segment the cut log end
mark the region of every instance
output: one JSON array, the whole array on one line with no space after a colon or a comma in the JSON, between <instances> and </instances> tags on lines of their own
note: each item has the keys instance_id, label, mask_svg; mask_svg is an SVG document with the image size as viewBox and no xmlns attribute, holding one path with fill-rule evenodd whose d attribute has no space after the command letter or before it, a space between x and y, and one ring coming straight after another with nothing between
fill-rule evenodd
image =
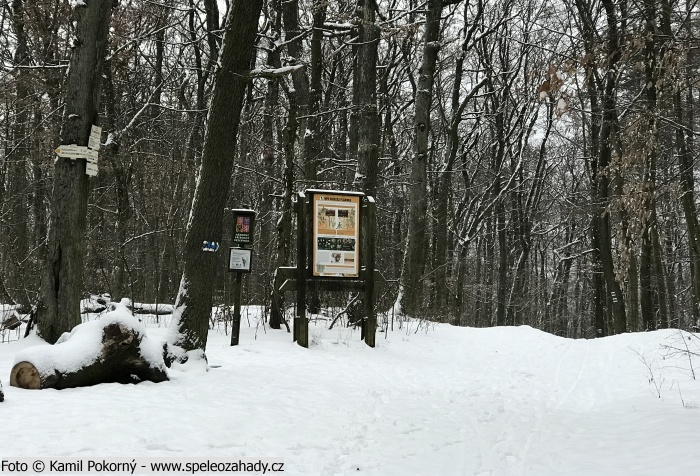
<instances>
[{"instance_id":1,"label":"cut log end","mask_svg":"<svg viewBox=\"0 0 700 476\"><path fill-rule=\"evenodd\" d=\"M41 379L38 371L34 365L28 362L24 361L18 363L12 368L10 378L10 386L28 389L41 389Z\"/></svg>"}]
</instances>

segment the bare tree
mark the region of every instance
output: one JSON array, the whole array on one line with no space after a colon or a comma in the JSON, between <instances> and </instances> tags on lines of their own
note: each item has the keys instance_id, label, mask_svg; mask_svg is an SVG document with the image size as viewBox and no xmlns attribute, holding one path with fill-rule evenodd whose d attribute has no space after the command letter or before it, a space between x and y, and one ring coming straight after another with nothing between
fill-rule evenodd
<instances>
[{"instance_id":1,"label":"bare tree","mask_svg":"<svg viewBox=\"0 0 700 476\"><path fill-rule=\"evenodd\" d=\"M37 312L38 331L48 342L53 343L65 332L81 322L79 305L81 300L87 210L89 186L85 159L74 160L60 157L55 162L50 226L47 246L46 261L42 278L40 302ZM107 46L111 8L111 2L90 2L75 7L77 26L66 89L66 100L60 137L60 144L75 144L86 147L91 128L97 121L103 67Z\"/></svg>"},{"instance_id":2,"label":"bare tree","mask_svg":"<svg viewBox=\"0 0 700 476\"><path fill-rule=\"evenodd\" d=\"M426 241L428 222L427 212L428 206L427 175L427 166L429 159L429 149L434 77L440 46L440 38L441 18L444 6L454 3L441 0L428 0L427 5L423 55L419 73L415 102L415 140L411 165L408 212L408 229L404 259L401 274L401 289L400 294L402 311L415 315L420 309L422 294L421 285L426 259Z\"/></svg>"},{"instance_id":3,"label":"bare tree","mask_svg":"<svg viewBox=\"0 0 700 476\"><path fill-rule=\"evenodd\" d=\"M238 0L233 3L225 27L224 45L220 59L221 66L217 73L216 84L210 108L204 145L204 151L188 225L184 254L184 270L176 302L176 307L172 325L175 332L174 344L183 351L204 351L206 347L209 321L211 315L213 282L209 277L217 262L215 253L203 252L203 241L221 243L223 214L229 190L230 178L233 171L233 156L248 78L248 74L263 0ZM175 357L186 359L186 354Z\"/></svg>"}]
</instances>

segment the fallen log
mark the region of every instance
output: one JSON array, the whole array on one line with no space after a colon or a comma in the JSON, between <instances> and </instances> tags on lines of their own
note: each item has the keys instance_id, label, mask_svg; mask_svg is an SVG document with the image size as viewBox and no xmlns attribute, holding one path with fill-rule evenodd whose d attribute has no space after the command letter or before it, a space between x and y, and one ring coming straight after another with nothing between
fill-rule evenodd
<instances>
[{"instance_id":1,"label":"fallen log","mask_svg":"<svg viewBox=\"0 0 700 476\"><path fill-rule=\"evenodd\" d=\"M43 345L27 348L18 353L10 377L10 385L27 389L41 389L50 388L59 389L72 388L112 382L121 383L137 383L141 381L163 382L168 379L163 357L163 348L161 344L147 338L143 326L121 305L115 310L105 314L98 320L86 322L76 327L69 333L63 335L55 345Z\"/></svg>"},{"instance_id":2,"label":"fallen log","mask_svg":"<svg viewBox=\"0 0 700 476\"><path fill-rule=\"evenodd\" d=\"M14 330L21 326L24 321L18 316L13 316L0 323L0 330Z\"/></svg>"},{"instance_id":3,"label":"fallen log","mask_svg":"<svg viewBox=\"0 0 700 476\"><path fill-rule=\"evenodd\" d=\"M163 315L169 315L173 313L174 309L174 305L170 304L165 304L129 303L128 306L134 314ZM99 314L107 310L112 304L109 303L105 304L98 302L85 301L80 312L83 314Z\"/></svg>"},{"instance_id":4,"label":"fallen log","mask_svg":"<svg viewBox=\"0 0 700 476\"><path fill-rule=\"evenodd\" d=\"M135 314L167 315L174 313L174 305L170 304L162 304L164 303L156 304L138 303L134 303L133 308L134 315Z\"/></svg>"}]
</instances>

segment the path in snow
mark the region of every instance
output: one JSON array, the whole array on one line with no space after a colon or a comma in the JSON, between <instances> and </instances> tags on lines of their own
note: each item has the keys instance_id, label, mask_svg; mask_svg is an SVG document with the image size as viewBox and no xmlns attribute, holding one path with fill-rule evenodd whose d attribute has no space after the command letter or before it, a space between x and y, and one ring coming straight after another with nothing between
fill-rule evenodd
<instances>
[{"instance_id":1,"label":"path in snow","mask_svg":"<svg viewBox=\"0 0 700 476\"><path fill-rule=\"evenodd\" d=\"M196 366L171 371L171 382L130 386L110 384L83 389L28 391L5 387L6 401L0 405L0 451L3 456L174 456L283 457L291 475L532 475L700 475L700 458L696 457L700 410L691 407L700 401L700 385L678 367L682 362L661 361L660 345L675 337L674 331L624 335L591 341L562 339L527 327L476 329L438 325L415 333L404 328L378 337L376 350L361 344L357 331L311 327L312 348L305 350L291 343L291 335L281 331L243 329L240 347L230 348L227 336L212 331L207 353L211 364L221 365L206 372ZM37 339L0 345L0 378L7 382L15 353ZM658 376L665 378L660 399L648 380L648 372L635 350L656 364ZM149 327L149 336L162 337L166 330ZM689 408L681 404L678 385Z\"/></svg>"}]
</instances>

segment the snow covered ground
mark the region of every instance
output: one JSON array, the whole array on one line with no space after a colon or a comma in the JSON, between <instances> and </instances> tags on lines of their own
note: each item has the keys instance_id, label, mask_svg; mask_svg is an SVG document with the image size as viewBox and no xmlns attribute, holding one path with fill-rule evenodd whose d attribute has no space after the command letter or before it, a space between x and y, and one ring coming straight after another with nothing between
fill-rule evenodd
<instances>
[{"instance_id":1,"label":"snow covered ground","mask_svg":"<svg viewBox=\"0 0 700 476\"><path fill-rule=\"evenodd\" d=\"M0 456L91 457L283 457L288 475L615 475L682 476L700 474L697 431L700 427L700 383L692 378L687 357L667 357L662 346L682 344L677 330L629 334L595 340L568 340L525 327L476 329L436 325L418 328L415 322L378 337L376 349L367 348L359 339L359 332L310 326L311 347L307 350L293 344L289 333L248 326L245 312L240 346L232 348L225 334L211 330L207 352L211 369L193 366L170 370L171 382L130 385L108 384L82 389L29 391L9 387L9 373L18 351L41 342L36 337L0 345L0 379L4 382L5 402L0 404ZM147 321L148 337L163 338L167 329Z\"/></svg>"}]
</instances>

